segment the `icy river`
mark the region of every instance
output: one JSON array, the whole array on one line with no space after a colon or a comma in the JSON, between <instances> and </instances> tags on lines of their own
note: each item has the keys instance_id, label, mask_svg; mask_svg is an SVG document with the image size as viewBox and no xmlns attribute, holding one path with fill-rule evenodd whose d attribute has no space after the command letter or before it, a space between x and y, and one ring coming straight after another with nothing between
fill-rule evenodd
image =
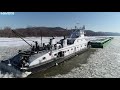
<instances>
[{"instance_id":1,"label":"icy river","mask_svg":"<svg viewBox=\"0 0 120 90\"><path fill-rule=\"evenodd\" d=\"M114 37L114 38L105 48L101 49L91 49L82 54L70 59L71 60L66 61L63 63L55 67L53 67L45 71L28 76L28 78L120 78L120 37ZM15 55L16 51L20 49L26 49L26 44L20 44L25 42L19 41L19 42L17 41L21 39L9 39L10 40L3 38L5 39L0 39L0 60L6 59L10 57L11 56ZM6 75L0 74L0 77L3 78L11 78L14 76L11 74L4 74ZM34 40L36 38L31 38L31 40ZM10 44L6 44L9 42L10 42ZM37 39L40 40L40 39L41 38ZM31 41L29 40L28 40L29 42ZM11 42L13 41L14 43ZM16 40L16 42L14 41ZM16 45L14 44L16 43Z\"/></svg>"}]
</instances>

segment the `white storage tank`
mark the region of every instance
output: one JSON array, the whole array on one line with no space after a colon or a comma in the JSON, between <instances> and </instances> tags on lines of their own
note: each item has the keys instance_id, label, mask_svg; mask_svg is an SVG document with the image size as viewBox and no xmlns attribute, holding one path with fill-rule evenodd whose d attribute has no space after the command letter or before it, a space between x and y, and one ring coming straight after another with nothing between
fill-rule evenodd
<instances>
[{"instance_id":1,"label":"white storage tank","mask_svg":"<svg viewBox=\"0 0 120 90\"><path fill-rule=\"evenodd\" d=\"M63 39L63 47L66 47L67 45L67 39Z\"/></svg>"}]
</instances>

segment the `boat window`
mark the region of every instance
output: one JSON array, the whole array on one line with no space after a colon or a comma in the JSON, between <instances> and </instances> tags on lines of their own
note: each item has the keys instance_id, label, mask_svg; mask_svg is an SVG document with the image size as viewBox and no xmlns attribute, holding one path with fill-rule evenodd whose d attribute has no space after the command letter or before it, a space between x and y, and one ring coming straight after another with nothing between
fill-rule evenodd
<instances>
[{"instance_id":1,"label":"boat window","mask_svg":"<svg viewBox=\"0 0 120 90\"><path fill-rule=\"evenodd\" d=\"M74 43L75 39L69 39L71 40L67 39L67 45L70 45Z\"/></svg>"},{"instance_id":2,"label":"boat window","mask_svg":"<svg viewBox=\"0 0 120 90\"><path fill-rule=\"evenodd\" d=\"M45 57L43 57L43 60L47 58Z\"/></svg>"},{"instance_id":3,"label":"boat window","mask_svg":"<svg viewBox=\"0 0 120 90\"><path fill-rule=\"evenodd\" d=\"M54 54L55 57L57 54Z\"/></svg>"}]
</instances>

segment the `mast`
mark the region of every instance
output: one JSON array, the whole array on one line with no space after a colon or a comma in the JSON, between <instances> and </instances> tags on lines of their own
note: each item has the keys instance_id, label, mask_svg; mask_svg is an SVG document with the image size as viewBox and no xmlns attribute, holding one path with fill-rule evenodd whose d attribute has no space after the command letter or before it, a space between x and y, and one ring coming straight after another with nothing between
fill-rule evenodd
<instances>
[{"instance_id":1,"label":"mast","mask_svg":"<svg viewBox=\"0 0 120 90\"><path fill-rule=\"evenodd\" d=\"M41 48L42 46L42 29L41 31Z\"/></svg>"},{"instance_id":2,"label":"mast","mask_svg":"<svg viewBox=\"0 0 120 90\"><path fill-rule=\"evenodd\" d=\"M81 37L84 37L85 32L84 34L85 26L84 24L80 31Z\"/></svg>"}]
</instances>

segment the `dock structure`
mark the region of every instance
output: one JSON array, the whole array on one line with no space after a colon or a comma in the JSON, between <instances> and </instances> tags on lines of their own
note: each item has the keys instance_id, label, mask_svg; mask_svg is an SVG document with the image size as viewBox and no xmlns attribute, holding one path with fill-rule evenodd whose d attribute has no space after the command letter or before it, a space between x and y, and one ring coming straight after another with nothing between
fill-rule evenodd
<instances>
[{"instance_id":1,"label":"dock structure","mask_svg":"<svg viewBox=\"0 0 120 90\"><path fill-rule=\"evenodd\" d=\"M91 45L91 48L102 48L106 46L113 38L114 37L105 37L107 38L104 38L100 39L102 38L98 39L89 41L89 45Z\"/></svg>"}]
</instances>

